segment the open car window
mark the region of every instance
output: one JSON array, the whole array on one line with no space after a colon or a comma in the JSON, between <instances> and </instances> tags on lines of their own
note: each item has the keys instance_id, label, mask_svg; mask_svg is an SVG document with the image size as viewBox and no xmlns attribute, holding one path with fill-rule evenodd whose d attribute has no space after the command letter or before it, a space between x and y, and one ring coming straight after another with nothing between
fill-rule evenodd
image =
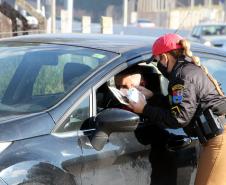
<instances>
[{"instance_id":1,"label":"open car window","mask_svg":"<svg viewBox=\"0 0 226 185\"><path fill-rule=\"evenodd\" d=\"M133 66L122 71L119 73L122 73L130 70L136 73L142 74L142 78L141 83L140 85L144 86L149 89L155 93L162 93L161 80L161 76L158 71L156 67L152 64L146 64L145 62L141 62L141 63L133 65ZM118 88L115 81L115 77L119 74L116 74L102 84L96 91L96 107L97 113L107 108L121 108L125 109L128 107L125 105L123 105L111 91L109 88L110 87Z\"/></svg>"}]
</instances>

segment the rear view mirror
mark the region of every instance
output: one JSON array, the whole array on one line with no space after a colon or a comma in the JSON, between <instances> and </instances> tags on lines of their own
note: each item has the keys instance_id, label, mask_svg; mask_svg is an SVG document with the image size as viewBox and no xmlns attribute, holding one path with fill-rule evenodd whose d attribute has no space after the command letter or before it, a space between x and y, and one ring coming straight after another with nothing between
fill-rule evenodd
<instances>
[{"instance_id":1,"label":"rear view mirror","mask_svg":"<svg viewBox=\"0 0 226 185\"><path fill-rule=\"evenodd\" d=\"M111 109L107 109L98 114L95 119L96 127L97 127L96 131L90 139L90 141L92 145L96 150L100 150L103 148L106 143L108 139L110 134L114 132L125 132L134 131L137 127L139 123L140 119L138 115L134 113L125 110L113 108Z\"/></svg>"}]
</instances>

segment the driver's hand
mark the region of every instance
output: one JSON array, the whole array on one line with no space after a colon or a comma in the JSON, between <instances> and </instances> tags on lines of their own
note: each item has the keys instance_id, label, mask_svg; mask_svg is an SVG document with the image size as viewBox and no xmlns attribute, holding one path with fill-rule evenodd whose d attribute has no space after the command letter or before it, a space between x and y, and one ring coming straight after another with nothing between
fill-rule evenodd
<instances>
[{"instance_id":1,"label":"driver's hand","mask_svg":"<svg viewBox=\"0 0 226 185\"><path fill-rule=\"evenodd\" d=\"M155 94L153 92L148 89L144 88L146 87L140 86L135 87L144 95L146 99L152 98L151 97Z\"/></svg>"},{"instance_id":2,"label":"driver's hand","mask_svg":"<svg viewBox=\"0 0 226 185\"><path fill-rule=\"evenodd\" d=\"M136 113L143 113L143 110L145 106L147 103L144 95L140 93L139 94L139 98L137 102L137 103L133 101L130 101L129 103L129 107Z\"/></svg>"}]
</instances>

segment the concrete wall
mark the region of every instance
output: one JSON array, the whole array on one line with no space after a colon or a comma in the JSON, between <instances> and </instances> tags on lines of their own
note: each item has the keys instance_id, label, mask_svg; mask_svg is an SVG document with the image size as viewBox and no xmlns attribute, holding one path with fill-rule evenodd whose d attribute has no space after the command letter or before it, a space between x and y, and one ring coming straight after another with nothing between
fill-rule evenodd
<instances>
[{"instance_id":1,"label":"concrete wall","mask_svg":"<svg viewBox=\"0 0 226 185\"><path fill-rule=\"evenodd\" d=\"M138 14L138 18L148 18L148 19L156 24L156 26L162 27L166 27L172 29L178 29L176 28L185 29L191 29L193 26L205 21L218 22L223 22L224 20L224 8L221 6L215 6L209 7L211 8L200 6L198 6L191 9L189 8L178 8L168 11L153 11L149 12L145 11L139 11Z\"/></svg>"},{"instance_id":2,"label":"concrete wall","mask_svg":"<svg viewBox=\"0 0 226 185\"><path fill-rule=\"evenodd\" d=\"M169 28L176 29L179 27L182 28L187 29L191 29L193 26L198 24L202 22L223 22L224 20L224 12L223 7L219 6L215 6L210 8L202 7L194 7L191 12L189 8L183 8L172 10L169 15Z\"/></svg>"},{"instance_id":3,"label":"concrete wall","mask_svg":"<svg viewBox=\"0 0 226 185\"><path fill-rule=\"evenodd\" d=\"M7 37L11 37L12 35L12 25L11 20L4 15L0 12L0 29L1 31L0 38Z\"/></svg>"}]
</instances>

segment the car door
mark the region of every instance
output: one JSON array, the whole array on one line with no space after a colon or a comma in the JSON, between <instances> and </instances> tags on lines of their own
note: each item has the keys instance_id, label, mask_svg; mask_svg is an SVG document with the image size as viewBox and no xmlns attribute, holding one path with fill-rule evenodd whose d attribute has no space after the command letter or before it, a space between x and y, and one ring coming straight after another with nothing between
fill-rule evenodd
<instances>
[{"instance_id":1,"label":"car door","mask_svg":"<svg viewBox=\"0 0 226 185\"><path fill-rule=\"evenodd\" d=\"M90 143L89 139L95 131L95 127L83 126L86 127L79 131L81 147L83 152L83 159L84 165L82 169L82 173L81 176L83 185L103 185L107 184L112 185L118 184L123 185L145 185L150 184L150 164L148 160L149 148L139 143L136 138L134 132L112 133L110 136L108 141L100 151L96 151ZM97 92L98 88L104 84L108 79L118 72L127 66L124 64L119 66L106 75L105 77L94 85L92 91L92 116L95 117L97 113L97 99L100 94L97 97ZM106 94L102 94L102 96L106 96Z\"/></svg>"},{"instance_id":2,"label":"car door","mask_svg":"<svg viewBox=\"0 0 226 185\"><path fill-rule=\"evenodd\" d=\"M57 125L52 134L55 138L56 137L60 138L62 144L70 147L70 150L62 150L62 153L63 157L61 160L61 164L63 169L68 173L73 175L74 177L74 181L78 184L84 184L82 183L81 174L81 170L83 165L83 161L82 150L81 148L79 135L78 133L81 128L83 123L87 120L90 119L91 111L90 107L91 99L91 90L87 90L74 104L68 111L62 122Z\"/></svg>"}]
</instances>

